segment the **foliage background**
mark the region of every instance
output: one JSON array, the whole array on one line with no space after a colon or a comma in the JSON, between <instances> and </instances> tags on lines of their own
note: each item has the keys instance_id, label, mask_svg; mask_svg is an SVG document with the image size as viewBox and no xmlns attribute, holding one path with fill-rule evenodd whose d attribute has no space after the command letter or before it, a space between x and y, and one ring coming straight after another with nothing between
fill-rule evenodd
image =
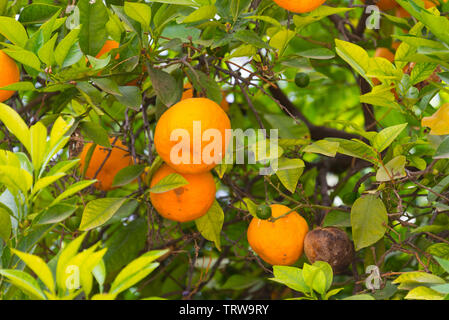
<instances>
[{"instance_id":1,"label":"foliage background","mask_svg":"<svg viewBox=\"0 0 449 320\"><path fill-rule=\"evenodd\" d=\"M21 82L7 88L19 91L0 108L0 147L11 152L0 158L0 218L1 294L3 299L42 298L105 298L138 299L153 297L173 299L277 299L304 297L304 290L323 291L309 282L305 289L297 283L308 267L304 256L294 265L300 269L279 269L273 276L284 285L269 280L273 270L250 251L245 232L252 215L251 204L279 202L298 208L310 225L342 227L355 242L356 258L344 274L334 275L325 291L336 289L333 298L341 299L358 294L360 298L393 299L441 299L448 295L447 262L433 258L449 259L448 230L448 141L445 136L430 135L420 121L449 101L447 86L449 33L448 3L424 13L422 1L398 1L413 17L408 19L394 17L394 12L381 13L379 29L365 29L365 5L359 2L331 0L311 14L290 14L270 0L184 0L137 2L109 1L0 1L0 47L21 66ZM151 141L157 119L165 109L180 100L184 81L192 82L197 92L220 103L224 90L231 105L229 113L233 128L279 128L283 170L269 177L258 176L259 165L218 166L215 173L218 188L217 202L208 214L216 222L202 225L203 235L198 230L199 222L179 224L162 219L152 208L148 194L148 180L159 162ZM107 193L96 191L75 167L84 140L109 148L108 135L123 139L136 163L115 180L118 188ZM97 253L98 263L82 271L86 278L80 290L64 290L61 255L82 265L86 256L75 255L79 248L91 248L90 254ZM365 267L374 264L381 268L382 288L372 293L364 287ZM42 258L55 278L60 290L49 295L51 279L40 271L46 267L16 255L14 249ZM394 64L373 57L376 47L391 47L394 38L401 41ZM121 44L103 59L94 58L108 38ZM300 88L293 82L298 71L307 73L311 81L307 87ZM122 271L129 281L123 290L117 289ZM84 239L69 253L65 249L82 235ZM139 257L138 268L123 268ZM47 177L47 185L36 187L40 179ZM372 86L372 78L379 78L382 85ZM138 85L126 85L136 78ZM147 176L140 178L146 167Z\"/></svg>"}]
</instances>

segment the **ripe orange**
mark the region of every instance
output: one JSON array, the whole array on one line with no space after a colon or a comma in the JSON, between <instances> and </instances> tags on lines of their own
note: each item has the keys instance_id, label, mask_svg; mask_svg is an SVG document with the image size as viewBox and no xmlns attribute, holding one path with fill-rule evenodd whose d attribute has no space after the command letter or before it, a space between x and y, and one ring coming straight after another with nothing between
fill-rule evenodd
<instances>
[{"instance_id":1,"label":"ripe orange","mask_svg":"<svg viewBox=\"0 0 449 320\"><path fill-rule=\"evenodd\" d=\"M14 60L10 58L7 54L0 50L0 88L20 81L20 72L18 67ZM16 91L4 90L0 90L0 102L3 102L9 99Z\"/></svg>"},{"instance_id":2,"label":"ripe orange","mask_svg":"<svg viewBox=\"0 0 449 320\"><path fill-rule=\"evenodd\" d=\"M119 48L119 44L117 41L111 40L107 40L104 45L96 56L97 59L101 58L103 55L109 52L114 49ZM115 57L115 59L119 59L120 55L118 53Z\"/></svg>"},{"instance_id":3,"label":"ripe orange","mask_svg":"<svg viewBox=\"0 0 449 320\"><path fill-rule=\"evenodd\" d=\"M150 198L153 206L162 217L179 222L185 222L194 220L199 218L206 214L214 202L216 190L214 179L210 171L198 174L181 174L188 182L188 184L173 190L161 193L150 193ZM151 187L157 184L160 180L169 175L177 172L164 163L154 174L150 186Z\"/></svg>"},{"instance_id":4,"label":"ripe orange","mask_svg":"<svg viewBox=\"0 0 449 320\"><path fill-rule=\"evenodd\" d=\"M247 231L247 239L252 249L266 262L273 265L292 265L299 259L303 252L303 246L305 237L308 231L308 225L304 218L295 211L273 222L269 220L262 220L255 217L252 220ZM287 206L276 204L270 206L272 210L272 217L276 218L290 211Z\"/></svg>"},{"instance_id":5,"label":"ripe orange","mask_svg":"<svg viewBox=\"0 0 449 320\"><path fill-rule=\"evenodd\" d=\"M391 52L388 48L380 47L381 48L377 48L374 55L376 57L382 57L386 59L391 62L393 62L395 57L394 53Z\"/></svg>"},{"instance_id":6,"label":"ripe orange","mask_svg":"<svg viewBox=\"0 0 449 320\"><path fill-rule=\"evenodd\" d=\"M133 164L132 158L127 150L127 148L120 140L116 140L111 151L101 146L96 146L88 165L85 175L87 179L92 179L96 178L98 181L95 185L96 188L105 191L111 190L114 178L118 172L124 168ZM86 143L80 155L80 172L83 172L86 164L86 157L89 150L93 143ZM110 138L111 145L115 138ZM96 177L94 176L100 168L100 170Z\"/></svg>"},{"instance_id":7,"label":"ripe orange","mask_svg":"<svg viewBox=\"0 0 449 320\"><path fill-rule=\"evenodd\" d=\"M410 13L400 6L398 6L396 10L396 14L395 12L396 17L403 18L409 18L411 17Z\"/></svg>"},{"instance_id":8,"label":"ripe orange","mask_svg":"<svg viewBox=\"0 0 449 320\"><path fill-rule=\"evenodd\" d=\"M182 95L181 100L190 99L188 98L193 98L193 89L191 84L190 83L186 83L184 86L184 90ZM222 92L223 99L222 100L220 104L220 105L225 112L228 112L229 110L229 104L226 99L226 93L224 92Z\"/></svg>"},{"instance_id":9,"label":"ripe orange","mask_svg":"<svg viewBox=\"0 0 449 320\"><path fill-rule=\"evenodd\" d=\"M297 13L305 13L310 12L314 10L323 4L326 0L272 0L276 3L281 7L287 10Z\"/></svg>"},{"instance_id":10,"label":"ripe orange","mask_svg":"<svg viewBox=\"0 0 449 320\"><path fill-rule=\"evenodd\" d=\"M201 173L211 170L224 157L226 150L226 130L231 128L230 120L227 115L220 106L210 99L204 98L190 98L181 101L174 105L164 112L157 123L155 131L154 140L156 150L161 157L166 163L177 171L183 173Z\"/></svg>"},{"instance_id":11,"label":"ripe orange","mask_svg":"<svg viewBox=\"0 0 449 320\"><path fill-rule=\"evenodd\" d=\"M401 41L397 40L396 40L392 42L391 47L396 51L400 45L401 43Z\"/></svg>"},{"instance_id":12,"label":"ripe orange","mask_svg":"<svg viewBox=\"0 0 449 320\"><path fill-rule=\"evenodd\" d=\"M437 4L432 1L425 0L424 2L425 6L426 10L427 9L437 6Z\"/></svg>"}]
</instances>

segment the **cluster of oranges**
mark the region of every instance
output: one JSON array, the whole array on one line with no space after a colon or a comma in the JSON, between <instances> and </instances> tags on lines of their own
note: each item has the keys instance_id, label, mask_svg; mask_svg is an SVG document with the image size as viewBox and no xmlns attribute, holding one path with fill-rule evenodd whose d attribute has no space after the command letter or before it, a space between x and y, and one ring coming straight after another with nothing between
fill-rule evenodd
<instances>
[{"instance_id":1,"label":"cluster of oranges","mask_svg":"<svg viewBox=\"0 0 449 320\"><path fill-rule=\"evenodd\" d=\"M173 173L180 174L189 183L176 189L161 193L150 193L150 198L154 208L164 217L171 220L182 222L192 221L205 215L212 205L215 199L216 187L211 171L219 161L206 161L205 157L206 153L211 159L221 160L224 156L226 149L226 131L231 129L231 123L225 111L216 103L208 98L185 98L165 111L157 122L154 137L154 142L156 150L165 163L155 173L149 187L155 186L160 180ZM207 146L203 144L203 133L211 129L217 130L219 134L214 138L222 141L213 141L220 149L214 148L208 153ZM173 134L180 130L187 135L180 137L173 138ZM195 123L200 125L195 129Z\"/></svg>"},{"instance_id":2,"label":"cluster of oranges","mask_svg":"<svg viewBox=\"0 0 449 320\"><path fill-rule=\"evenodd\" d=\"M214 148L210 150L210 158L215 159L222 159L226 151L226 130L232 128L226 112L230 109L224 94L220 105L209 99L200 97L194 97L194 88L189 84L185 84L181 101L166 110L157 122L154 137L154 144L157 152L164 162L151 177L150 188L155 186L163 179L172 174L179 174L187 181L186 185L161 193L150 192L151 203L160 215L171 220L181 222L188 222L199 218L206 214L215 200L216 186L211 170L216 166L216 162L208 163L200 156L200 161L193 161L198 152L203 156L206 146L202 144L198 147L193 145L199 141L194 141L194 121L200 124L199 133L202 138L203 133L210 129L218 130L222 140L219 144L221 150ZM275 265L290 265L296 262L303 253L304 240L308 230L307 222L298 213L283 205L273 204L271 208L271 220L265 220L254 217L251 222L247 231L248 242L254 251L266 262ZM80 155L81 161L80 170L90 179L95 178L99 181L94 185L99 189L106 191L113 189L113 179L119 171L134 163L125 145L117 139L110 138L112 149L95 146L94 151L92 143L86 143ZM187 151L188 155L182 163L174 161L173 157L179 154L172 154L177 146L182 153ZM119 45L109 40L97 56L98 58ZM181 129L188 133L188 139L182 140L173 139L173 133ZM89 153L91 159L86 164Z\"/></svg>"}]
</instances>

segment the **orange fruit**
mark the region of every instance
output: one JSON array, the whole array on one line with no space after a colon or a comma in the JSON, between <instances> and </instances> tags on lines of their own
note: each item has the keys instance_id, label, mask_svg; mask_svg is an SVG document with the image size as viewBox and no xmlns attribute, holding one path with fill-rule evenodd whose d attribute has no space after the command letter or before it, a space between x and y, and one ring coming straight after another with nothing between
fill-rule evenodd
<instances>
[{"instance_id":1,"label":"orange fruit","mask_svg":"<svg viewBox=\"0 0 449 320\"><path fill-rule=\"evenodd\" d=\"M247 231L247 239L252 249L266 262L273 265L292 265L299 259L303 252L304 239L308 231L308 225L304 218L295 211L294 211L273 222L269 220L262 220L255 217L252 220ZM277 204L270 205L272 212L272 217L276 218L292 210L286 206Z\"/></svg>"},{"instance_id":2,"label":"orange fruit","mask_svg":"<svg viewBox=\"0 0 449 320\"><path fill-rule=\"evenodd\" d=\"M276 3L281 7L287 10L297 13L305 13L310 12L314 10L323 4L326 0L272 0Z\"/></svg>"},{"instance_id":3,"label":"orange fruit","mask_svg":"<svg viewBox=\"0 0 449 320\"><path fill-rule=\"evenodd\" d=\"M437 4L432 1L425 0L424 3L426 9L427 9L437 6Z\"/></svg>"},{"instance_id":4,"label":"orange fruit","mask_svg":"<svg viewBox=\"0 0 449 320\"><path fill-rule=\"evenodd\" d=\"M391 62L394 62L394 57L395 57L394 53L391 52L388 48L380 47L381 48L377 48L374 55L376 57L382 57L386 59Z\"/></svg>"},{"instance_id":5,"label":"orange fruit","mask_svg":"<svg viewBox=\"0 0 449 320\"><path fill-rule=\"evenodd\" d=\"M128 151L124 151L128 149L121 141L117 139L111 150L97 145L88 164L88 167L85 173L85 177L88 179L93 179L95 178L99 181L95 184L95 188L105 191L111 190L114 178L119 171L133 164L133 160ZM86 143L80 155L80 172L83 172L86 164L86 157L89 150L93 143ZM115 138L110 138L111 145ZM96 177L94 176L100 168L100 170Z\"/></svg>"},{"instance_id":6,"label":"orange fruit","mask_svg":"<svg viewBox=\"0 0 449 320\"><path fill-rule=\"evenodd\" d=\"M99 52L95 57L98 59L102 57L105 54L109 52L114 49L119 48L119 44L117 41L111 40L107 40L104 45ZM118 53L115 57L115 59L119 59L120 55Z\"/></svg>"},{"instance_id":7,"label":"orange fruit","mask_svg":"<svg viewBox=\"0 0 449 320\"><path fill-rule=\"evenodd\" d=\"M158 212L163 217L174 221L183 222L191 221L199 218L206 214L214 202L216 190L214 178L210 172L205 172L198 174L181 174L188 182L188 184L172 190L161 193L154 193L150 192L150 198L153 206ZM169 175L177 172L164 163L153 175L150 187L154 186L162 179Z\"/></svg>"},{"instance_id":8,"label":"orange fruit","mask_svg":"<svg viewBox=\"0 0 449 320\"><path fill-rule=\"evenodd\" d=\"M396 17L403 18L409 18L411 17L410 13L400 6L398 6L396 10L396 14L395 12Z\"/></svg>"},{"instance_id":9,"label":"orange fruit","mask_svg":"<svg viewBox=\"0 0 449 320\"><path fill-rule=\"evenodd\" d=\"M380 10L385 11L390 10L398 6L397 2L394 0L380 0L376 3L373 3L378 6ZM363 3L365 3L365 0L362 0Z\"/></svg>"},{"instance_id":10,"label":"orange fruit","mask_svg":"<svg viewBox=\"0 0 449 320\"><path fill-rule=\"evenodd\" d=\"M20 81L20 72L18 67L14 60L10 58L7 54L0 50L0 88ZM0 90L0 102L3 102L9 99L16 91L4 90Z\"/></svg>"},{"instance_id":11,"label":"orange fruit","mask_svg":"<svg viewBox=\"0 0 449 320\"><path fill-rule=\"evenodd\" d=\"M177 171L183 173L200 173L208 171L215 167L224 156L226 151L226 130L231 128L230 120L227 115L220 106L210 99L204 98L190 98L181 101L171 107L163 113L156 125L154 139L156 151L167 164Z\"/></svg>"},{"instance_id":12,"label":"orange fruit","mask_svg":"<svg viewBox=\"0 0 449 320\"><path fill-rule=\"evenodd\" d=\"M400 45L401 43L401 41L395 40L397 41L393 41L391 45L392 49L394 49L396 51Z\"/></svg>"},{"instance_id":13,"label":"orange fruit","mask_svg":"<svg viewBox=\"0 0 449 320\"><path fill-rule=\"evenodd\" d=\"M184 100L189 98L193 98L193 89L191 84L190 83L186 83L184 86L184 90L182 95L181 100ZM220 105L225 112L228 112L229 110L229 104L226 99L226 93L224 92L222 92L223 99L222 100L220 104Z\"/></svg>"}]
</instances>

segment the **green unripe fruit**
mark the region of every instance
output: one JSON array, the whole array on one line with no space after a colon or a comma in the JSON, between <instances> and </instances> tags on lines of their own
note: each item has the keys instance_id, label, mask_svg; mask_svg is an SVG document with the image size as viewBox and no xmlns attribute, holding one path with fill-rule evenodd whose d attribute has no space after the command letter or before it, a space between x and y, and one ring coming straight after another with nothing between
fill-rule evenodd
<instances>
[{"instance_id":1,"label":"green unripe fruit","mask_svg":"<svg viewBox=\"0 0 449 320\"><path fill-rule=\"evenodd\" d=\"M81 220L81 218L77 216L73 216L66 220L66 225L69 229L73 230L77 230L78 226L79 227Z\"/></svg>"},{"instance_id":2,"label":"green unripe fruit","mask_svg":"<svg viewBox=\"0 0 449 320\"><path fill-rule=\"evenodd\" d=\"M307 87L308 86L310 82L310 78L308 74L303 72L300 72L296 74L295 79L295 83L298 87L303 88Z\"/></svg>"},{"instance_id":3,"label":"green unripe fruit","mask_svg":"<svg viewBox=\"0 0 449 320\"><path fill-rule=\"evenodd\" d=\"M259 205L257 209L256 214L258 218L264 220L269 219L272 215L271 211L271 207L267 205Z\"/></svg>"}]
</instances>

